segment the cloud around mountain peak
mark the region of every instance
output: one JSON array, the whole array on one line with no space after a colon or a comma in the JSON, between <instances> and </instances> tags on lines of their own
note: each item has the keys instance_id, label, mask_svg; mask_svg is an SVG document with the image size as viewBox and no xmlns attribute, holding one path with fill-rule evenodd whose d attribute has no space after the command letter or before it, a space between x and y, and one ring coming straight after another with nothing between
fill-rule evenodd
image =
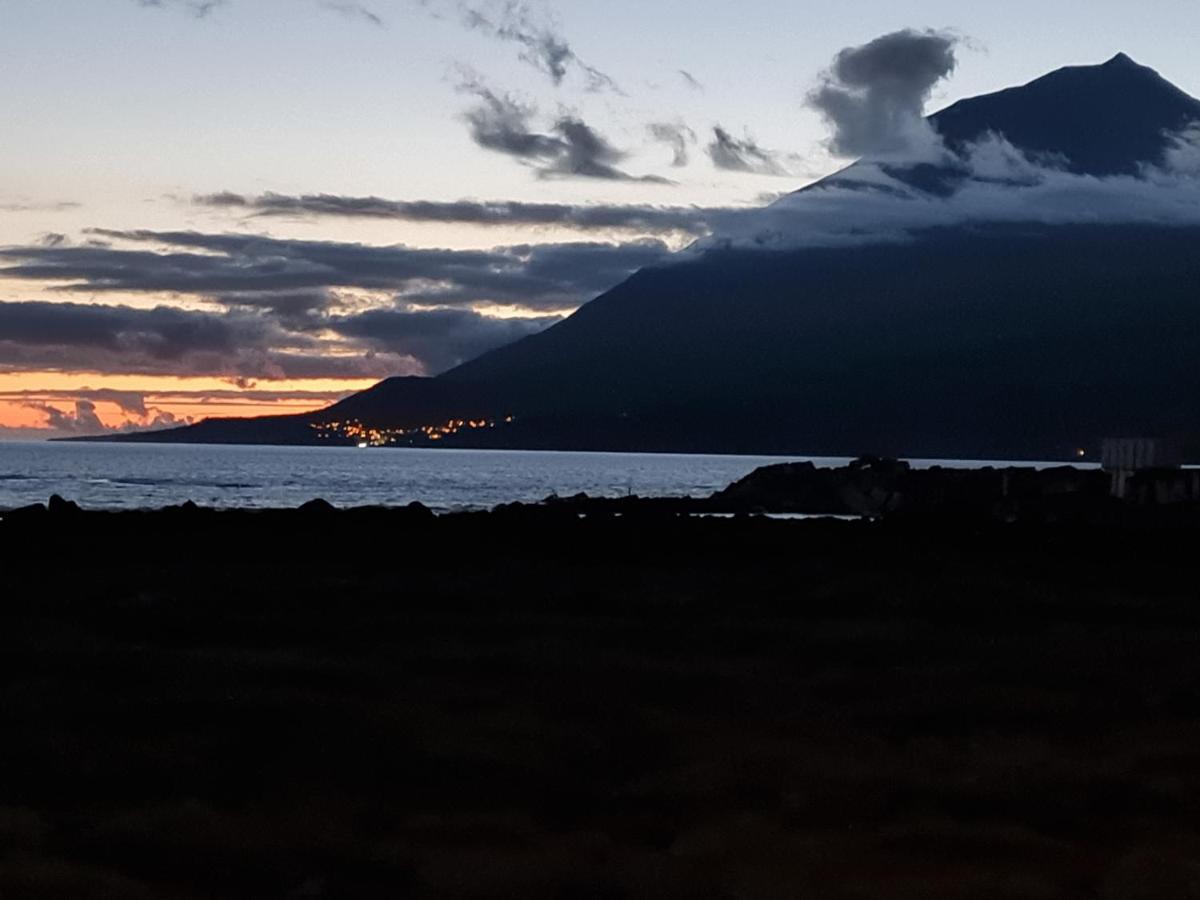
<instances>
[{"instance_id":1,"label":"cloud around mountain peak","mask_svg":"<svg viewBox=\"0 0 1200 900\"><path fill-rule=\"evenodd\" d=\"M757 211L724 216L712 237L697 243L695 251L724 246L773 249L909 240L925 229L993 224L1090 225L1124 224L1200 226L1200 103L1123 55L1103 65L1060 70L1022 87L962 102L928 119L920 115L933 87L954 70L956 38L943 32L898 32L840 52L809 100L824 113L832 131L830 146L842 152L859 151L863 158L838 173ZM1042 111L1072 102L1088 111L1050 123Z\"/></svg>"}]
</instances>

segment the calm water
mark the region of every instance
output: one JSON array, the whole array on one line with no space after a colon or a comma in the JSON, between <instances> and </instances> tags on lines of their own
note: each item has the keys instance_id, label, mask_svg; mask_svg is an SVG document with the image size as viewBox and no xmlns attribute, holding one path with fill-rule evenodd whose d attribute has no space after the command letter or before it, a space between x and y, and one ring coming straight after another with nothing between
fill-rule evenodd
<instances>
[{"instance_id":1,"label":"calm water","mask_svg":"<svg viewBox=\"0 0 1200 900\"><path fill-rule=\"evenodd\" d=\"M21 443L0 443L0 510L44 501L54 492L94 509L162 507L191 500L201 505L245 508L294 507L319 496L338 506L405 504L417 500L437 510L488 508L510 501L535 502L555 493L564 496L585 492L594 496L707 496L763 465L788 460L772 457L394 449L364 450L337 448ZM819 465L843 465L846 459L813 459Z\"/></svg>"},{"instance_id":2,"label":"calm water","mask_svg":"<svg viewBox=\"0 0 1200 900\"><path fill-rule=\"evenodd\" d=\"M319 496L338 506L405 504L417 500L435 509L488 508L504 502L541 500L552 493L621 496L631 491L644 496L705 496L763 465L781 460L775 458L630 454L281 447L17 443L0 443L0 509L45 501L53 492L95 509L160 507L191 500L201 505L251 508L296 506Z\"/></svg>"}]
</instances>

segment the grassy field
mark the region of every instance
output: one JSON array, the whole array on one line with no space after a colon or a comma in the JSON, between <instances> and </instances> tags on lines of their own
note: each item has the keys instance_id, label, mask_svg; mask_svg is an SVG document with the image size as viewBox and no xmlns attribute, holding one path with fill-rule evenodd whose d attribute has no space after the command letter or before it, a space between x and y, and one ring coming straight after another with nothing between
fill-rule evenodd
<instances>
[{"instance_id":1,"label":"grassy field","mask_svg":"<svg viewBox=\"0 0 1200 900\"><path fill-rule=\"evenodd\" d=\"M1200 897L1200 581L1193 532L605 517L525 512L430 519L412 511L333 513L187 513L53 515L0 521L0 896L15 898L1043 898Z\"/></svg>"}]
</instances>

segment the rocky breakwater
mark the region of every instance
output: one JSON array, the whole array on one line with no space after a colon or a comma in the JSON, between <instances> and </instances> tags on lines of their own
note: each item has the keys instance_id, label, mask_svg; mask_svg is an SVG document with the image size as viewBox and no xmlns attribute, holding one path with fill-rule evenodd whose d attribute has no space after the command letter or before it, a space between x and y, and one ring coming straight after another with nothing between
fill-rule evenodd
<instances>
[{"instance_id":1,"label":"rocky breakwater","mask_svg":"<svg viewBox=\"0 0 1200 900\"><path fill-rule=\"evenodd\" d=\"M905 462L866 457L840 468L819 468L811 463L788 463L761 468L713 496L709 504L724 511L877 517L934 515L978 517L1002 520L1101 518L1115 511L1107 475L1101 471L1064 466L1046 469L1027 467L956 469L940 467L917 469Z\"/></svg>"}]
</instances>

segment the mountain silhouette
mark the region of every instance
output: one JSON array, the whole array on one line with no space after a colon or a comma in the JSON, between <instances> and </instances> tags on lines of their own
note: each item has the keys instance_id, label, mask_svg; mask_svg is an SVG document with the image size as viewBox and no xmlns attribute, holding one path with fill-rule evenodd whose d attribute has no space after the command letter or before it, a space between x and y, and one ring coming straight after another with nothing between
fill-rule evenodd
<instances>
[{"instance_id":1,"label":"mountain silhouette","mask_svg":"<svg viewBox=\"0 0 1200 900\"><path fill-rule=\"evenodd\" d=\"M548 330L470 361L433 379L392 379L327 410L303 416L214 421L130 439L265 443L312 442L321 424L349 420L400 430L468 419L488 420L488 427L438 435L447 445L546 448L897 455L976 458L1058 458L1117 434L1200 434L1200 303L1200 227L1178 222L1106 220L1103 212L1063 222L1045 221L1036 206L1027 220L936 222L903 240L761 247L714 241L693 249L670 264L642 270ZM1021 87L962 101L928 118L949 152L945 160L914 165L866 159L804 191L867 185L871 165L900 189L949 202L972 179L995 191L1018 190L983 178L972 169L971 146L998 137L1063 177L1136 180L1165 162L1180 133L1200 119L1200 104L1149 69L1120 54L1104 65L1064 68Z\"/></svg>"},{"instance_id":2,"label":"mountain silhouette","mask_svg":"<svg viewBox=\"0 0 1200 900\"><path fill-rule=\"evenodd\" d=\"M1141 66L1122 53L1102 65L1065 67L1021 87L958 102L930 118L949 147L956 150L990 132L1004 135L1011 143L1030 153L1063 157L1070 171L1096 176L1135 175L1142 165L1160 163L1170 136L1200 119L1200 103L1147 67Z\"/></svg>"}]
</instances>

